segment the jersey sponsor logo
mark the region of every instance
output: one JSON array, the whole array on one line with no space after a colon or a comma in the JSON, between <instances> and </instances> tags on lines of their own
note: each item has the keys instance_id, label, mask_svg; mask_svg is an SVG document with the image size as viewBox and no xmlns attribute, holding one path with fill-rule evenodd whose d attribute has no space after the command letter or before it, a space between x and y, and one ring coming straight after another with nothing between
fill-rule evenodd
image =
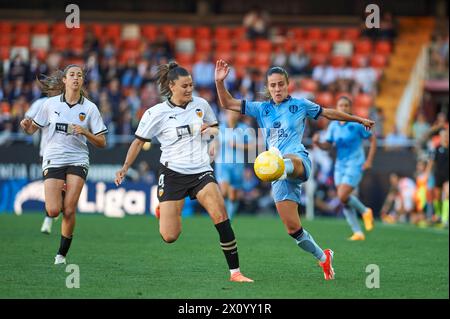
<instances>
[{"instance_id":1,"label":"jersey sponsor logo","mask_svg":"<svg viewBox=\"0 0 450 319\"><path fill-rule=\"evenodd\" d=\"M197 110L196 108L196 113L199 118L202 118L203 114L203 111L202 110L198 108Z\"/></svg>"},{"instance_id":2,"label":"jersey sponsor logo","mask_svg":"<svg viewBox=\"0 0 450 319\"><path fill-rule=\"evenodd\" d=\"M80 114L79 112L79 117L80 121L84 121L86 117L86 114L82 112Z\"/></svg>"},{"instance_id":3,"label":"jersey sponsor logo","mask_svg":"<svg viewBox=\"0 0 450 319\"><path fill-rule=\"evenodd\" d=\"M295 113L298 111L298 106L296 105L290 105L289 107L289 111L294 114Z\"/></svg>"},{"instance_id":4,"label":"jersey sponsor logo","mask_svg":"<svg viewBox=\"0 0 450 319\"><path fill-rule=\"evenodd\" d=\"M280 128L281 126L281 122L277 121L276 120L273 124L273 127L276 128Z\"/></svg>"},{"instance_id":5,"label":"jersey sponsor logo","mask_svg":"<svg viewBox=\"0 0 450 319\"><path fill-rule=\"evenodd\" d=\"M180 139L185 136L192 136L191 130L189 125L185 125L177 127L176 128L177 134Z\"/></svg>"},{"instance_id":6,"label":"jersey sponsor logo","mask_svg":"<svg viewBox=\"0 0 450 319\"><path fill-rule=\"evenodd\" d=\"M55 126L56 131L67 133L68 133L68 126L70 126L66 123L56 123Z\"/></svg>"}]
</instances>

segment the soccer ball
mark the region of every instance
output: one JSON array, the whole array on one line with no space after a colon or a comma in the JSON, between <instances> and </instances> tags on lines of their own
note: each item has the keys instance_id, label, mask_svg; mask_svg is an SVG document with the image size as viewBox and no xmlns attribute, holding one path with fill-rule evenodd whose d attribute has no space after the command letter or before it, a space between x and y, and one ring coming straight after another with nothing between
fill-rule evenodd
<instances>
[{"instance_id":1,"label":"soccer ball","mask_svg":"<svg viewBox=\"0 0 450 319\"><path fill-rule=\"evenodd\" d=\"M268 182L276 180L282 176L284 172L285 168L284 162L282 158L276 154L270 151L264 151L258 155L254 163L254 170L256 175L259 179L263 181Z\"/></svg>"}]
</instances>

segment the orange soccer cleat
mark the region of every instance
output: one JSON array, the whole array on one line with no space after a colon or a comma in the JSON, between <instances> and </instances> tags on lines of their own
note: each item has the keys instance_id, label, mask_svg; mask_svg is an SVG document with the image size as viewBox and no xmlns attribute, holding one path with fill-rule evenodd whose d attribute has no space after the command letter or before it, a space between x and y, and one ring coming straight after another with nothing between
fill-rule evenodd
<instances>
[{"instance_id":1,"label":"orange soccer cleat","mask_svg":"<svg viewBox=\"0 0 450 319\"><path fill-rule=\"evenodd\" d=\"M353 241L361 241L365 240L365 235L361 232L357 232L355 233L349 238L348 239L348 240Z\"/></svg>"},{"instance_id":2,"label":"orange soccer cleat","mask_svg":"<svg viewBox=\"0 0 450 319\"><path fill-rule=\"evenodd\" d=\"M325 262L319 262L319 264L322 268L324 273L325 280L332 280L335 278L335 274L332 264L334 253L331 249L325 249L324 252L326 256L326 258Z\"/></svg>"},{"instance_id":3,"label":"orange soccer cleat","mask_svg":"<svg viewBox=\"0 0 450 319\"><path fill-rule=\"evenodd\" d=\"M366 231L371 231L374 227L374 223L373 212L371 208L368 208L362 215L363 220Z\"/></svg>"},{"instance_id":4,"label":"orange soccer cleat","mask_svg":"<svg viewBox=\"0 0 450 319\"><path fill-rule=\"evenodd\" d=\"M255 282L251 279L246 277L240 272L236 272L230 276L230 281L233 282Z\"/></svg>"}]
</instances>

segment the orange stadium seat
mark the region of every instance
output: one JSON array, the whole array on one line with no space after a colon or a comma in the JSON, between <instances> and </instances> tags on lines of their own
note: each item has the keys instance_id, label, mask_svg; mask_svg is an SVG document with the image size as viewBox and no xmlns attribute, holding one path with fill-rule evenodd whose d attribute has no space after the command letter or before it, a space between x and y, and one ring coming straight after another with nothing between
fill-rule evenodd
<instances>
[{"instance_id":1,"label":"orange stadium seat","mask_svg":"<svg viewBox=\"0 0 450 319\"><path fill-rule=\"evenodd\" d=\"M308 78L305 78L300 81L300 88L304 91L311 92L315 93L318 89L318 85L316 81L312 79Z\"/></svg>"},{"instance_id":2,"label":"orange stadium seat","mask_svg":"<svg viewBox=\"0 0 450 319\"><path fill-rule=\"evenodd\" d=\"M49 32L49 27L48 23L44 22L39 22L41 23L37 23L33 26L32 31L33 34L48 34Z\"/></svg>"},{"instance_id":3,"label":"orange stadium seat","mask_svg":"<svg viewBox=\"0 0 450 319\"><path fill-rule=\"evenodd\" d=\"M0 59L3 60L9 59L10 49L9 47L1 47L0 45Z\"/></svg>"},{"instance_id":4,"label":"orange stadium seat","mask_svg":"<svg viewBox=\"0 0 450 319\"><path fill-rule=\"evenodd\" d=\"M57 35L66 34L68 30L66 27L65 23L60 22L62 23L57 23L53 25L52 30L52 36Z\"/></svg>"},{"instance_id":5,"label":"orange stadium seat","mask_svg":"<svg viewBox=\"0 0 450 319\"><path fill-rule=\"evenodd\" d=\"M141 27L141 34L149 41L153 41L156 39L157 35L158 29L156 25L155 25L148 24Z\"/></svg>"},{"instance_id":6,"label":"orange stadium seat","mask_svg":"<svg viewBox=\"0 0 450 319\"><path fill-rule=\"evenodd\" d=\"M67 34L72 35L70 36L84 37L86 29L86 27L82 24L78 27L80 28L74 28L68 29Z\"/></svg>"},{"instance_id":7,"label":"orange stadium seat","mask_svg":"<svg viewBox=\"0 0 450 319\"><path fill-rule=\"evenodd\" d=\"M209 39L205 38L201 39L197 39L195 43L196 47L196 50L200 52L210 52L212 49L212 43Z\"/></svg>"},{"instance_id":8,"label":"orange stadium seat","mask_svg":"<svg viewBox=\"0 0 450 319\"><path fill-rule=\"evenodd\" d=\"M357 68L362 67L364 62L368 60L368 56L366 55L360 54L356 54L352 56L351 60L351 64L353 68Z\"/></svg>"},{"instance_id":9,"label":"orange stadium seat","mask_svg":"<svg viewBox=\"0 0 450 319\"><path fill-rule=\"evenodd\" d=\"M303 40L305 41L301 41L298 45L301 45L304 51L309 54L313 53L315 46L315 45L314 41Z\"/></svg>"},{"instance_id":10,"label":"orange stadium seat","mask_svg":"<svg viewBox=\"0 0 450 319\"><path fill-rule=\"evenodd\" d=\"M390 54L392 49L391 44L389 41L377 41L375 45L375 53L379 54L388 55Z\"/></svg>"},{"instance_id":11,"label":"orange stadium seat","mask_svg":"<svg viewBox=\"0 0 450 319\"><path fill-rule=\"evenodd\" d=\"M26 22L20 22L15 24L14 30L16 34L17 35L26 34L30 34L31 32L31 24L30 24Z\"/></svg>"},{"instance_id":12,"label":"orange stadium seat","mask_svg":"<svg viewBox=\"0 0 450 319\"><path fill-rule=\"evenodd\" d=\"M192 54L186 53L177 53L175 57L176 61L182 66L188 65L192 65L194 62L194 57Z\"/></svg>"},{"instance_id":13,"label":"orange stadium seat","mask_svg":"<svg viewBox=\"0 0 450 319\"><path fill-rule=\"evenodd\" d=\"M14 41L14 46L22 46L26 47L30 45L30 34L19 34L15 36Z\"/></svg>"},{"instance_id":14,"label":"orange stadium seat","mask_svg":"<svg viewBox=\"0 0 450 319\"><path fill-rule=\"evenodd\" d=\"M355 53L358 54L369 54L372 52L373 46L371 41L367 39L363 40L361 40L356 42L355 45Z\"/></svg>"},{"instance_id":15,"label":"orange stadium seat","mask_svg":"<svg viewBox=\"0 0 450 319\"><path fill-rule=\"evenodd\" d=\"M123 50L120 55L119 62L120 64L124 64L127 63L128 60L133 59L137 59L139 56L139 51L137 50Z\"/></svg>"},{"instance_id":16,"label":"orange stadium seat","mask_svg":"<svg viewBox=\"0 0 450 319\"><path fill-rule=\"evenodd\" d=\"M54 49L59 50L64 50L68 48L69 46L69 41L68 37L64 36L56 36L52 38L52 45Z\"/></svg>"},{"instance_id":17,"label":"orange stadium seat","mask_svg":"<svg viewBox=\"0 0 450 319\"><path fill-rule=\"evenodd\" d=\"M208 41L211 37L211 30L209 27L205 26L200 26L195 29L195 36L198 40L198 38L204 39L208 39Z\"/></svg>"},{"instance_id":18,"label":"orange stadium seat","mask_svg":"<svg viewBox=\"0 0 450 319\"><path fill-rule=\"evenodd\" d=\"M321 41L317 43L315 49L315 53L320 54L327 55L331 52L332 48L332 43L327 41Z\"/></svg>"},{"instance_id":19,"label":"orange stadium seat","mask_svg":"<svg viewBox=\"0 0 450 319\"><path fill-rule=\"evenodd\" d=\"M176 38L181 39L190 38L194 38L194 29L192 26L186 25L181 25L183 26L179 26L176 31Z\"/></svg>"},{"instance_id":20,"label":"orange stadium seat","mask_svg":"<svg viewBox=\"0 0 450 319\"><path fill-rule=\"evenodd\" d=\"M0 22L0 34L4 35L12 33L13 27L11 22L3 21L4 22Z\"/></svg>"},{"instance_id":21,"label":"orange stadium seat","mask_svg":"<svg viewBox=\"0 0 450 319\"><path fill-rule=\"evenodd\" d=\"M231 51L224 52L222 51L218 51L216 50L214 54L213 62L215 63L217 60L221 59L225 61L229 64L233 64L234 63L233 54Z\"/></svg>"},{"instance_id":22,"label":"orange stadium seat","mask_svg":"<svg viewBox=\"0 0 450 319\"><path fill-rule=\"evenodd\" d=\"M259 53L263 53L261 52L267 53L271 52L272 48L272 44L271 41L267 40L259 39L255 41L255 51Z\"/></svg>"},{"instance_id":23,"label":"orange stadium seat","mask_svg":"<svg viewBox=\"0 0 450 319\"><path fill-rule=\"evenodd\" d=\"M234 41L238 41L242 40L246 38L246 28L244 27L236 27L232 29L232 33L233 39Z\"/></svg>"},{"instance_id":24,"label":"orange stadium seat","mask_svg":"<svg viewBox=\"0 0 450 319\"><path fill-rule=\"evenodd\" d=\"M7 47L11 46L12 42L11 38L8 34L6 35L0 34L0 47Z\"/></svg>"},{"instance_id":25,"label":"orange stadium seat","mask_svg":"<svg viewBox=\"0 0 450 319\"><path fill-rule=\"evenodd\" d=\"M295 40L296 41L301 41L305 39L306 35L306 33L304 29L297 27L298 28L293 28L289 30L289 34L290 32Z\"/></svg>"},{"instance_id":26,"label":"orange stadium seat","mask_svg":"<svg viewBox=\"0 0 450 319\"><path fill-rule=\"evenodd\" d=\"M325 30L324 35L324 40L330 41L333 42L339 40L341 37L341 30L337 28L329 28Z\"/></svg>"},{"instance_id":27,"label":"orange stadium seat","mask_svg":"<svg viewBox=\"0 0 450 319\"><path fill-rule=\"evenodd\" d=\"M234 64L237 66L250 66L251 62L252 54L249 52L239 52L239 50L236 54Z\"/></svg>"},{"instance_id":28,"label":"orange stadium seat","mask_svg":"<svg viewBox=\"0 0 450 319\"><path fill-rule=\"evenodd\" d=\"M231 39L232 33L230 28L226 27L216 27L214 31L214 37L215 41L230 41Z\"/></svg>"},{"instance_id":29,"label":"orange stadium seat","mask_svg":"<svg viewBox=\"0 0 450 319\"><path fill-rule=\"evenodd\" d=\"M107 24L104 28L104 37L111 39L119 38L120 40L121 36L121 24Z\"/></svg>"},{"instance_id":30,"label":"orange stadium seat","mask_svg":"<svg viewBox=\"0 0 450 319\"><path fill-rule=\"evenodd\" d=\"M326 107L333 107L334 105L334 98L332 93L328 92L321 92L316 95L316 97L315 102L320 105Z\"/></svg>"},{"instance_id":31,"label":"orange stadium seat","mask_svg":"<svg viewBox=\"0 0 450 319\"><path fill-rule=\"evenodd\" d=\"M310 28L306 30L306 39L311 40L316 40L316 41L321 39L322 35L322 30L319 28Z\"/></svg>"},{"instance_id":32,"label":"orange stadium seat","mask_svg":"<svg viewBox=\"0 0 450 319\"><path fill-rule=\"evenodd\" d=\"M76 50L83 50L84 44L84 37L82 36L73 36L71 39L70 44L71 48L75 49Z\"/></svg>"},{"instance_id":33,"label":"orange stadium seat","mask_svg":"<svg viewBox=\"0 0 450 319\"><path fill-rule=\"evenodd\" d=\"M328 56L324 54L316 54L311 57L310 65L313 67L320 64L324 63L327 60Z\"/></svg>"},{"instance_id":34,"label":"orange stadium seat","mask_svg":"<svg viewBox=\"0 0 450 319\"><path fill-rule=\"evenodd\" d=\"M96 23L91 25L91 29L96 38L99 39L101 38L103 34L104 26L101 24Z\"/></svg>"},{"instance_id":35,"label":"orange stadium seat","mask_svg":"<svg viewBox=\"0 0 450 319\"><path fill-rule=\"evenodd\" d=\"M359 38L361 33L359 28L347 28L343 30L342 35L342 39L351 41L355 41Z\"/></svg>"},{"instance_id":36,"label":"orange stadium seat","mask_svg":"<svg viewBox=\"0 0 450 319\"><path fill-rule=\"evenodd\" d=\"M136 50L140 47L141 43L141 40L139 39L128 39L122 41L122 49L129 50Z\"/></svg>"},{"instance_id":37,"label":"orange stadium seat","mask_svg":"<svg viewBox=\"0 0 450 319\"><path fill-rule=\"evenodd\" d=\"M160 30L164 35L170 43L173 43L175 41L176 37L176 30L175 26L171 25L162 25L160 28Z\"/></svg>"},{"instance_id":38,"label":"orange stadium seat","mask_svg":"<svg viewBox=\"0 0 450 319\"><path fill-rule=\"evenodd\" d=\"M354 101L354 106L357 107L366 108L370 108L372 105L372 98L371 96L367 94L362 93L357 95L356 94Z\"/></svg>"},{"instance_id":39,"label":"orange stadium seat","mask_svg":"<svg viewBox=\"0 0 450 319\"><path fill-rule=\"evenodd\" d=\"M368 108L361 106L356 106L356 105L352 107L352 111L354 115L359 116L364 118L368 118L369 116L369 112L370 112L369 108Z\"/></svg>"},{"instance_id":40,"label":"orange stadium seat","mask_svg":"<svg viewBox=\"0 0 450 319\"><path fill-rule=\"evenodd\" d=\"M347 58L343 56L337 55L335 55L331 57L331 65L334 67L341 67L345 66L346 62L347 62Z\"/></svg>"},{"instance_id":41,"label":"orange stadium seat","mask_svg":"<svg viewBox=\"0 0 450 319\"><path fill-rule=\"evenodd\" d=\"M370 60L370 65L375 68L383 68L385 67L387 63L387 59L385 55L380 54L376 54L372 56Z\"/></svg>"},{"instance_id":42,"label":"orange stadium seat","mask_svg":"<svg viewBox=\"0 0 450 319\"><path fill-rule=\"evenodd\" d=\"M286 53L292 53L290 52L294 51L294 47L296 43L297 42L290 40L292 39L286 39L283 44L284 49Z\"/></svg>"},{"instance_id":43,"label":"orange stadium seat","mask_svg":"<svg viewBox=\"0 0 450 319\"><path fill-rule=\"evenodd\" d=\"M269 67L271 63L271 54L268 52L256 52L254 56L254 62L255 66L263 72L266 72Z\"/></svg>"},{"instance_id":44,"label":"orange stadium seat","mask_svg":"<svg viewBox=\"0 0 450 319\"><path fill-rule=\"evenodd\" d=\"M237 45L236 49L237 53L241 53L248 52L252 51L253 47L253 43L252 42L248 40L243 40L245 41L240 41Z\"/></svg>"},{"instance_id":45,"label":"orange stadium seat","mask_svg":"<svg viewBox=\"0 0 450 319\"><path fill-rule=\"evenodd\" d=\"M217 51L226 52L231 52L233 48L233 43L230 41L221 41L217 43L216 42L215 47Z\"/></svg>"}]
</instances>

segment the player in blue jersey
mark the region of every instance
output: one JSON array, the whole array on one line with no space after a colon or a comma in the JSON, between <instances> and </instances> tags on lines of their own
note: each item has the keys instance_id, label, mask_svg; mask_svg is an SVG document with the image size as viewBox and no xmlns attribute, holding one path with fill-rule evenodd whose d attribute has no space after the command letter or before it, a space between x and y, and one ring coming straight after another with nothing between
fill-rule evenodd
<instances>
[{"instance_id":1,"label":"player in blue jersey","mask_svg":"<svg viewBox=\"0 0 450 319\"><path fill-rule=\"evenodd\" d=\"M281 178L272 182L272 192L278 213L289 235L293 237L299 247L312 254L319 260L319 264L323 269L325 280L334 279L334 271L332 266L333 254L331 249L322 250L316 243L310 234L302 227L298 212L298 205L300 201L300 185L309 178L311 165L308 153L302 143L302 140L306 118L316 119L321 115L331 120L350 121L360 123L369 129L374 125L373 121L348 114L332 109L323 108L307 99L296 99L289 96L288 91L289 80L287 72L282 67L274 67L268 70L266 77L267 96L269 100L262 102L251 102L234 98L225 87L224 81L230 71L228 64L222 60L218 60L216 64L215 75L216 86L220 103L222 107L250 116L255 117L259 126L264 129L265 139L270 151L277 153L283 158L285 165L285 172Z\"/></svg>"},{"instance_id":2,"label":"player in blue jersey","mask_svg":"<svg viewBox=\"0 0 450 319\"><path fill-rule=\"evenodd\" d=\"M348 223L351 227L353 234L349 239L354 241L357 240L364 240L365 236L359 225L356 212L362 215L366 231L371 231L374 226L372 209L365 206L353 192L356 189L362 178L364 170L371 168L376 149L376 138L371 132L366 130L360 125L356 123L340 121L334 121L329 124L325 138L326 142L321 142L318 134L314 135L313 139L313 143L322 149L329 150L334 145L337 151L337 155L334 174L334 181L337 188L338 197L344 207L343 211ZM336 109L351 115L351 101L348 97L344 96L338 99ZM363 142L366 139L370 139L370 147L367 159L365 157Z\"/></svg>"},{"instance_id":3,"label":"player in blue jersey","mask_svg":"<svg viewBox=\"0 0 450 319\"><path fill-rule=\"evenodd\" d=\"M225 200L227 210L230 220L235 213L238 207L238 191L242 188L245 165L245 152L250 146L252 142L252 135L248 125L240 121L240 113L228 111L226 114L226 121L221 123L219 127L220 130L218 152L215 162L215 167L216 177Z\"/></svg>"}]
</instances>

